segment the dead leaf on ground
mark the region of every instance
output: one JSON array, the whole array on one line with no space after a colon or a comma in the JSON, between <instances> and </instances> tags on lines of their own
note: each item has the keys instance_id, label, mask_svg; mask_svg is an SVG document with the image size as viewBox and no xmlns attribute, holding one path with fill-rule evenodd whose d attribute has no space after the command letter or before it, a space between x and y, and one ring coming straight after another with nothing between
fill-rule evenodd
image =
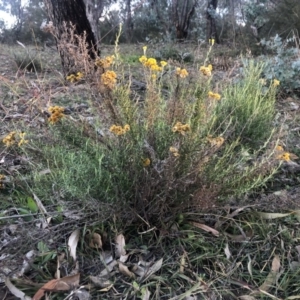
<instances>
[{"instance_id":1,"label":"dead leaf on ground","mask_svg":"<svg viewBox=\"0 0 300 300\"><path fill-rule=\"evenodd\" d=\"M71 276L67 276L60 279L55 279L51 280L48 282L37 291L32 300L40 300L44 295L46 291L52 292L67 291L75 287L78 287L79 285L80 274L78 274Z\"/></svg>"},{"instance_id":2,"label":"dead leaf on ground","mask_svg":"<svg viewBox=\"0 0 300 300\"><path fill-rule=\"evenodd\" d=\"M229 260L231 256L231 254L228 243L226 243L224 250L225 254L227 259Z\"/></svg>"},{"instance_id":3,"label":"dead leaf on ground","mask_svg":"<svg viewBox=\"0 0 300 300\"><path fill-rule=\"evenodd\" d=\"M19 299L24 300L31 300L32 298L28 296L20 290L13 285L8 277L5 280L5 282L6 286L13 295Z\"/></svg>"},{"instance_id":4,"label":"dead leaf on ground","mask_svg":"<svg viewBox=\"0 0 300 300\"><path fill-rule=\"evenodd\" d=\"M135 276L135 274L128 269L128 267L121 262L118 263L119 269L119 270L122 274L131 278L134 278Z\"/></svg>"},{"instance_id":5,"label":"dead leaf on ground","mask_svg":"<svg viewBox=\"0 0 300 300\"><path fill-rule=\"evenodd\" d=\"M90 235L90 239L89 246L92 248L102 249L102 240L101 235L97 233L94 233Z\"/></svg>"},{"instance_id":6,"label":"dead leaf on ground","mask_svg":"<svg viewBox=\"0 0 300 300\"><path fill-rule=\"evenodd\" d=\"M70 255L73 259L75 262L76 260L76 250L79 239L80 232L78 228L77 230L74 231L69 238L68 243L68 244Z\"/></svg>"},{"instance_id":7,"label":"dead leaf on ground","mask_svg":"<svg viewBox=\"0 0 300 300\"><path fill-rule=\"evenodd\" d=\"M103 277L108 275L118 263L117 262L116 260L113 260L110 264L106 265L105 269L100 272L99 277Z\"/></svg>"},{"instance_id":8,"label":"dead leaf on ground","mask_svg":"<svg viewBox=\"0 0 300 300\"><path fill-rule=\"evenodd\" d=\"M151 295L151 294L147 287L143 287L141 290L141 295L142 293L141 299L144 300L149 300Z\"/></svg>"},{"instance_id":9,"label":"dead leaf on ground","mask_svg":"<svg viewBox=\"0 0 300 300\"><path fill-rule=\"evenodd\" d=\"M248 295L244 295L242 296L241 296L237 299L244 300L255 300L257 299L252 296Z\"/></svg>"},{"instance_id":10,"label":"dead leaf on ground","mask_svg":"<svg viewBox=\"0 0 300 300\"><path fill-rule=\"evenodd\" d=\"M280 265L281 267L279 255L275 255L272 262L271 271L270 271L262 285L260 286L258 291L254 291L251 295L257 295L261 293L265 294L266 293L267 293L270 288L272 288L276 281L277 277L278 273L279 275Z\"/></svg>"},{"instance_id":11,"label":"dead leaf on ground","mask_svg":"<svg viewBox=\"0 0 300 300\"><path fill-rule=\"evenodd\" d=\"M161 269L163 261L163 258L161 258L161 259L155 262L152 266L148 268L145 274L145 277L149 277L155 273L159 270Z\"/></svg>"},{"instance_id":12,"label":"dead leaf on ground","mask_svg":"<svg viewBox=\"0 0 300 300\"><path fill-rule=\"evenodd\" d=\"M24 259L22 268L18 274L18 276L23 276L23 274L27 272L31 267L31 263L33 262L37 255L37 252L34 250L30 250L32 251L27 252Z\"/></svg>"},{"instance_id":13,"label":"dead leaf on ground","mask_svg":"<svg viewBox=\"0 0 300 300\"><path fill-rule=\"evenodd\" d=\"M270 213L258 212L258 214L261 218L266 219L271 219L282 218L290 215L293 213Z\"/></svg>"},{"instance_id":14,"label":"dead leaf on ground","mask_svg":"<svg viewBox=\"0 0 300 300\"><path fill-rule=\"evenodd\" d=\"M41 201L36 195L36 194L33 193L34 200L35 200L38 207L42 213L47 214L47 211Z\"/></svg>"},{"instance_id":15,"label":"dead leaf on ground","mask_svg":"<svg viewBox=\"0 0 300 300\"><path fill-rule=\"evenodd\" d=\"M112 282L106 278L104 277L93 276L89 276L90 279L94 285L101 288L105 288L113 284L112 283Z\"/></svg>"},{"instance_id":16,"label":"dead leaf on ground","mask_svg":"<svg viewBox=\"0 0 300 300\"><path fill-rule=\"evenodd\" d=\"M203 230L207 232L209 232L218 237L220 234L218 233L220 232L215 229L208 226L207 225L195 222L191 222L192 225Z\"/></svg>"},{"instance_id":17,"label":"dead leaf on ground","mask_svg":"<svg viewBox=\"0 0 300 300\"><path fill-rule=\"evenodd\" d=\"M126 255L125 244L126 246L125 241L125 239L123 235L124 234L119 234L115 239L116 246L115 248L115 252L116 258L121 258L119 257L124 256Z\"/></svg>"}]
</instances>

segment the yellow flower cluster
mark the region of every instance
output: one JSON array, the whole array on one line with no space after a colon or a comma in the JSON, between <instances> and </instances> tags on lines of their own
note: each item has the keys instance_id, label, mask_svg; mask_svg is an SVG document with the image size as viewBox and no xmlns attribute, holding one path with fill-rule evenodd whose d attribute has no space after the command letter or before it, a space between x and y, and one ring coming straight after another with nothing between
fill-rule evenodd
<instances>
[{"instance_id":1,"label":"yellow flower cluster","mask_svg":"<svg viewBox=\"0 0 300 300\"><path fill-rule=\"evenodd\" d=\"M216 147L218 148L222 146L225 141L226 140L222 137L221 136L214 138L210 135L207 137L207 141L211 144L212 147Z\"/></svg>"},{"instance_id":2,"label":"yellow flower cluster","mask_svg":"<svg viewBox=\"0 0 300 300\"><path fill-rule=\"evenodd\" d=\"M142 160L143 167L147 167L151 164L151 160L148 158L146 158Z\"/></svg>"},{"instance_id":3,"label":"yellow flower cluster","mask_svg":"<svg viewBox=\"0 0 300 300\"><path fill-rule=\"evenodd\" d=\"M2 142L8 147L14 144L15 144L16 140L16 132L14 131L12 132L11 132L6 136L3 138Z\"/></svg>"},{"instance_id":4,"label":"yellow flower cluster","mask_svg":"<svg viewBox=\"0 0 300 300\"><path fill-rule=\"evenodd\" d=\"M176 75L182 78L184 78L188 76L188 73L186 69L176 68Z\"/></svg>"},{"instance_id":5,"label":"yellow flower cluster","mask_svg":"<svg viewBox=\"0 0 300 300\"><path fill-rule=\"evenodd\" d=\"M117 76L116 73L113 71L107 70L109 71L105 71L101 76L101 80L104 85L105 86L110 89L113 89L116 83L117 79L116 80Z\"/></svg>"},{"instance_id":6,"label":"yellow flower cluster","mask_svg":"<svg viewBox=\"0 0 300 300\"><path fill-rule=\"evenodd\" d=\"M56 106L50 106L48 109L51 115L48 119L48 120L51 124L55 124L56 123L64 117L64 107Z\"/></svg>"},{"instance_id":7,"label":"yellow flower cluster","mask_svg":"<svg viewBox=\"0 0 300 300\"><path fill-rule=\"evenodd\" d=\"M130 131L130 125L126 124L125 126L124 124L124 127L116 125L112 125L109 130L113 133L119 136L124 134L129 131Z\"/></svg>"},{"instance_id":8,"label":"yellow flower cluster","mask_svg":"<svg viewBox=\"0 0 300 300\"><path fill-rule=\"evenodd\" d=\"M288 161L286 162L293 160L298 159L300 158L296 155L292 153L285 151L283 147L279 145L277 145L275 149L275 151L276 159L284 161Z\"/></svg>"},{"instance_id":9,"label":"yellow flower cluster","mask_svg":"<svg viewBox=\"0 0 300 300\"><path fill-rule=\"evenodd\" d=\"M222 99L221 98L221 95L217 93L213 93L211 90L209 93L208 91L208 96L211 98L218 100Z\"/></svg>"},{"instance_id":10,"label":"yellow flower cluster","mask_svg":"<svg viewBox=\"0 0 300 300\"><path fill-rule=\"evenodd\" d=\"M172 131L174 132L178 132L183 135L185 135L186 132L190 131L190 125L188 124L183 124L180 122L178 122L173 126Z\"/></svg>"},{"instance_id":11,"label":"yellow flower cluster","mask_svg":"<svg viewBox=\"0 0 300 300\"><path fill-rule=\"evenodd\" d=\"M205 76L211 76L212 69L213 69L211 64L210 63L207 67L203 66L200 67L200 72Z\"/></svg>"},{"instance_id":12,"label":"yellow flower cluster","mask_svg":"<svg viewBox=\"0 0 300 300\"><path fill-rule=\"evenodd\" d=\"M163 61L160 62L160 67L158 64L156 59L154 58L148 58L144 55L140 57L139 60L144 66L149 68L152 71L157 71L159 72L163 70L163 69L167 64L167 62Z\"/></svg>"},{"instance_id":13,"label":"yellow flower cluster","mask_svg":"<svg viewBox=\"0 0 300 300\"><path fill-rule=\"evenodd\" d=\"M280 81L276 79L274 79L273 82L273 86L276 87L280 85Z\"/></svg>"},{"instance_id":14,"label":"yellow flower cluster","mask_svg":"<svg viewBox=\"0 0 300 300\"><path fill-rule=\"evenodd\" d=\"M71 83L76 82L82 79L84 75L82 74L84 73L78 72L75 74L71 74L65 78L67 79L67 80L71 82Z\"/></svg>"},{"instance_id":15,"label":"yellow flower cluster","mask_svg":"<svg viewBox=\"0 0 300 300\"><path fill-rule=\"evenodd\" d=\"M5 187L4 183L3 182L5 179L6 178L5 175L1 174L0 175L0 189L4 189Z\"/></svg>"},{"instance_id":16,"label":"yellow flower cluster","mask_svg":"<svg viewBox=\"0 0 300 300\"><path fill-rule=\"evenodd\" d=\"M18 145L19 147L23 145L24 144L28 143L28 140L25 140L25 134L27 133L22 132L16 133L18 132L13 131L8 134L8 135L3 138L2 142L8 147L13 145L17 143L17 137L15 136L18 136Z\"/></svg>"},{"instance_id":17,"label":"yellow flower cluster","mask_svg":"<svg viewBox=\"0 0 300 300\"><path fill-rule=\"evenodd\" d=\"M289 161L291 160L291 156L289 152L284 152L280 154L277 156L277 158L278 160Z\"/></svg>"},{"instance_id":18,"label":"yellow flower cluster","mask_svg":"<svg viewBox=\"0 0 300 300\"><path fill-rule=\"evenodd\" d=\"M209 39L209 44L213 46L215 42L215 39Z\"/></svg>"},{"instance_id":19,"label":"yellow flower cluster","mask_svg":"<svg viewBox=\"0 0 300 300\"><path fill-rule=\"evenodd\" d=\"M172 145L169 149L169 151L174 155L172 156L176 157L180 156L179 151L176 147L172 147Z\"/></svg>"},{"instance_id":20,"label":"yellow flower cluster","mask_svg":"<svg viewBox=\"0 0 300 300\"><path fill-rule=\"evenodd\" d=\"M97 67L101 67L105 69L109 68L114 61L115 57L114 55L110 55L112 56L108 56L102 59L97 59L95 63L95 64Z\"/></svg>"}]
</instances>

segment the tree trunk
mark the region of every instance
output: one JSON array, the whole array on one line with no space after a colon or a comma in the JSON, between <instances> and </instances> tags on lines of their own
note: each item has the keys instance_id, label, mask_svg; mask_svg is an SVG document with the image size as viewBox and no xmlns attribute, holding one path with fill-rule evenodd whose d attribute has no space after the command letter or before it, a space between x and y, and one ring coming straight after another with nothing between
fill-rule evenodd
<instances>
[{"instance_id":1,"label":"tree trunk","mask_svg":"<svg viewBox=\"0 0 300 300\"><path fill-rule=\"evenodd\" d=\"M101 33L99 27L99 22L104 10L105 5L109 5L104 1L106 0L84 0L86 7L86 9L87 17L91 25L97 44L98 45L99 45L101 38Z\"/></svg>"},{"instance_id":2,"label":"tree trunk","mask_svg":"<svg viewBox=\"0 0 300 300\"><path fill-rule=\"evenodd\" d=\"M188 0L173 0L173 6L172 4L173 14L173 21L175 25L176 31L176 38L181 41L186 39L188 35L188 30L190 25L190 21L195 11L196 3L196 1Z\"/></svg>"},{"instance_id":3,"label":"tree trunk","mask_svg":"<svg viewBox=\"0 0 300 300\"><path fill-rule=\"evenodd\" d=\"M125 31L126 41L127 43L131 43L133 35L133 25L132 21L131 6L131 0L126 0L126 12L125 27Z\"/></svg>"},{"instance_id":4,"label":"tree trunk","mask_svg":"<svg viewBox=\"0 0 300 300\"><path fill-rule=\"evenodd\" d=\"M218 0L208 0L208 4L206 14L207 26L206 31L207 29L207 33L206 35L207 41L211 39L213 39L217 42L215 43L219 43L219 39L217 33L215 15L218 3Z\"/></svg>"},{"instance_id":5,"label":"tree trunk","mask_svg":"<svg viewBox=\"0 0 300 300\"><path fill-rule=\"evenodd\" d=\"M98 51L95 36L92 30L92 27L87 17L86 7L84 1L85 0L44 0L48 15L54 26L54 33L61 58L63 69L65 75L75 71L85 71L83 70L76 70L74 68L78 62L75 58L70 55L69 47L73 47L73 49L78 49L80 45L80 38L84 40L85 45L89 58L93 60L97 57ZM73 41L76 45L70 45Z\"/></svg>"}]
</instances>

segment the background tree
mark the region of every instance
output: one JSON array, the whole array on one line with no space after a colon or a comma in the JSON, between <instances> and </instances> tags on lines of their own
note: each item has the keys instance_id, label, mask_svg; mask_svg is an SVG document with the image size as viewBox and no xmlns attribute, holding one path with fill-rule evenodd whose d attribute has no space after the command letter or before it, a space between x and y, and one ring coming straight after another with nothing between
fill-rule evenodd
<instances>
[{"instance_id":1,"label":"background tree","mask_svg":"<svg viewBox=\"0 0 300 300\"><path fill-rule=\"evenodd\" d=\"M216 42L219 43L219 38L217 33L216 18L216 11L218 4L218 0L208 0L207 8L206 13L207 26L206 29L206 37L207 41L210 39L215 39Z\"/></svg>"},{"instance_id":2,"label":"background tree","mask_svg":"<svg viewBox=\"0 0 300 300\"><path fill-rule=\"evenodd\" d=\"M72 72L77 62L74 58L70 56L69 46L72 47L71 45L58 46L62 41L67 42L66 34L70 34L70 39L74 30L75 36L84 37L90 59L95 59L98 52L98 48L96 43L96 39L90 23L87 16L85 4L83 0L66 0L62 1L58 0L44 0L48 15L53 24L55 32L54 32L61 58L63 69L65 74ZM71 25L75 25L73 29L71 29Z\"/></svg>"},{"instance_id":3,"label":"background tree","mask_svg":"<svg viewBox=\"0 0 300 300\"><path fill-rule=\"evenodd\" d=\"M176 30L176 36L177 40L183 40L187 38L191 19L193 16L195 12L196 1L194 0L173 0L172 2L173 22L175 26Z\"/></svg>"}]
</instances>

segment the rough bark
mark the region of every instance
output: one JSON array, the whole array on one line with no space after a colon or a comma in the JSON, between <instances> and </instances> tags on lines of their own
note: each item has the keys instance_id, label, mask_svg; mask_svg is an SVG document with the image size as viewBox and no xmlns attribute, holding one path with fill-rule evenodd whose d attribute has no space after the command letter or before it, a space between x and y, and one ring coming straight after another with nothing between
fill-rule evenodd
<instances>
[{"instance_id":1,"label":"rough bark","mask_svg":"<svg viewBox=\"0 0 300 300\"><path fill-rule=\"evenodd\" d=\"M190 25L190 21L195 11L196 3L196 1L188 0L173 0L173 20L175 25L176 31L176 36L177 40L183 40L187 38L188 34L188 30Z\"/></svg>"},{"instance_id":2,"label":"rough bark","mask_svg":"<svg viewBox=\"0 0 300 300\"><path fill-rule=\"evenodd\" d=\"M217 10L218 0L208 0L208 4L206 12L207 28L206 27L207 32L206 35L207 41L210 39L215 39L216 43L219 43L219 38L217 32L215 16L216 8Z\"/></svg>"},{"instance_id":3,"label":"rough bark","mask_svg":"<svg viewBox=\"0 0 300 300\"><path fill-rule=\"evenodd\" d=\"M107 1L103 0L84 0L86 7L86 11L87 17L91 25L92 29L93 32L96 39L97 45L99 44L101 39L101 35L99 27L99 22L104 10L105 5L108 5Z\"/></svg>"},{"instance_id":4,"label":"rough bark","mask_svg":"<svg viewBox=\"0 0 300 300\"><path fill-rule=\"evenodd\" d=\"M126 11L125 28L125 34L127 43L131 43L133 35L133 26L131 10L131 0L126 0Z\"/></svg>"},{"instance_id":5,"label":"rough bark","mask_svg":"<svg viewBox=\"0 0 300 300\"><path fill-rule=\"evenodd\" d=\"M85 37L85 41L90 59L95 59L98 52L96 41L91 25L87 17L86 8L84 0L44 0L47 11L50 21L52 20L55 31L55 36L57 44L61 41L62 37L66 38L66 27L69 31L71 28L74 24L74 32L75 36ZM75 62L71 59L66 51L64 51L63 47L58 47L62 61L63 69L66 74L70 73Z\"/></svg>"}]
</instances>

